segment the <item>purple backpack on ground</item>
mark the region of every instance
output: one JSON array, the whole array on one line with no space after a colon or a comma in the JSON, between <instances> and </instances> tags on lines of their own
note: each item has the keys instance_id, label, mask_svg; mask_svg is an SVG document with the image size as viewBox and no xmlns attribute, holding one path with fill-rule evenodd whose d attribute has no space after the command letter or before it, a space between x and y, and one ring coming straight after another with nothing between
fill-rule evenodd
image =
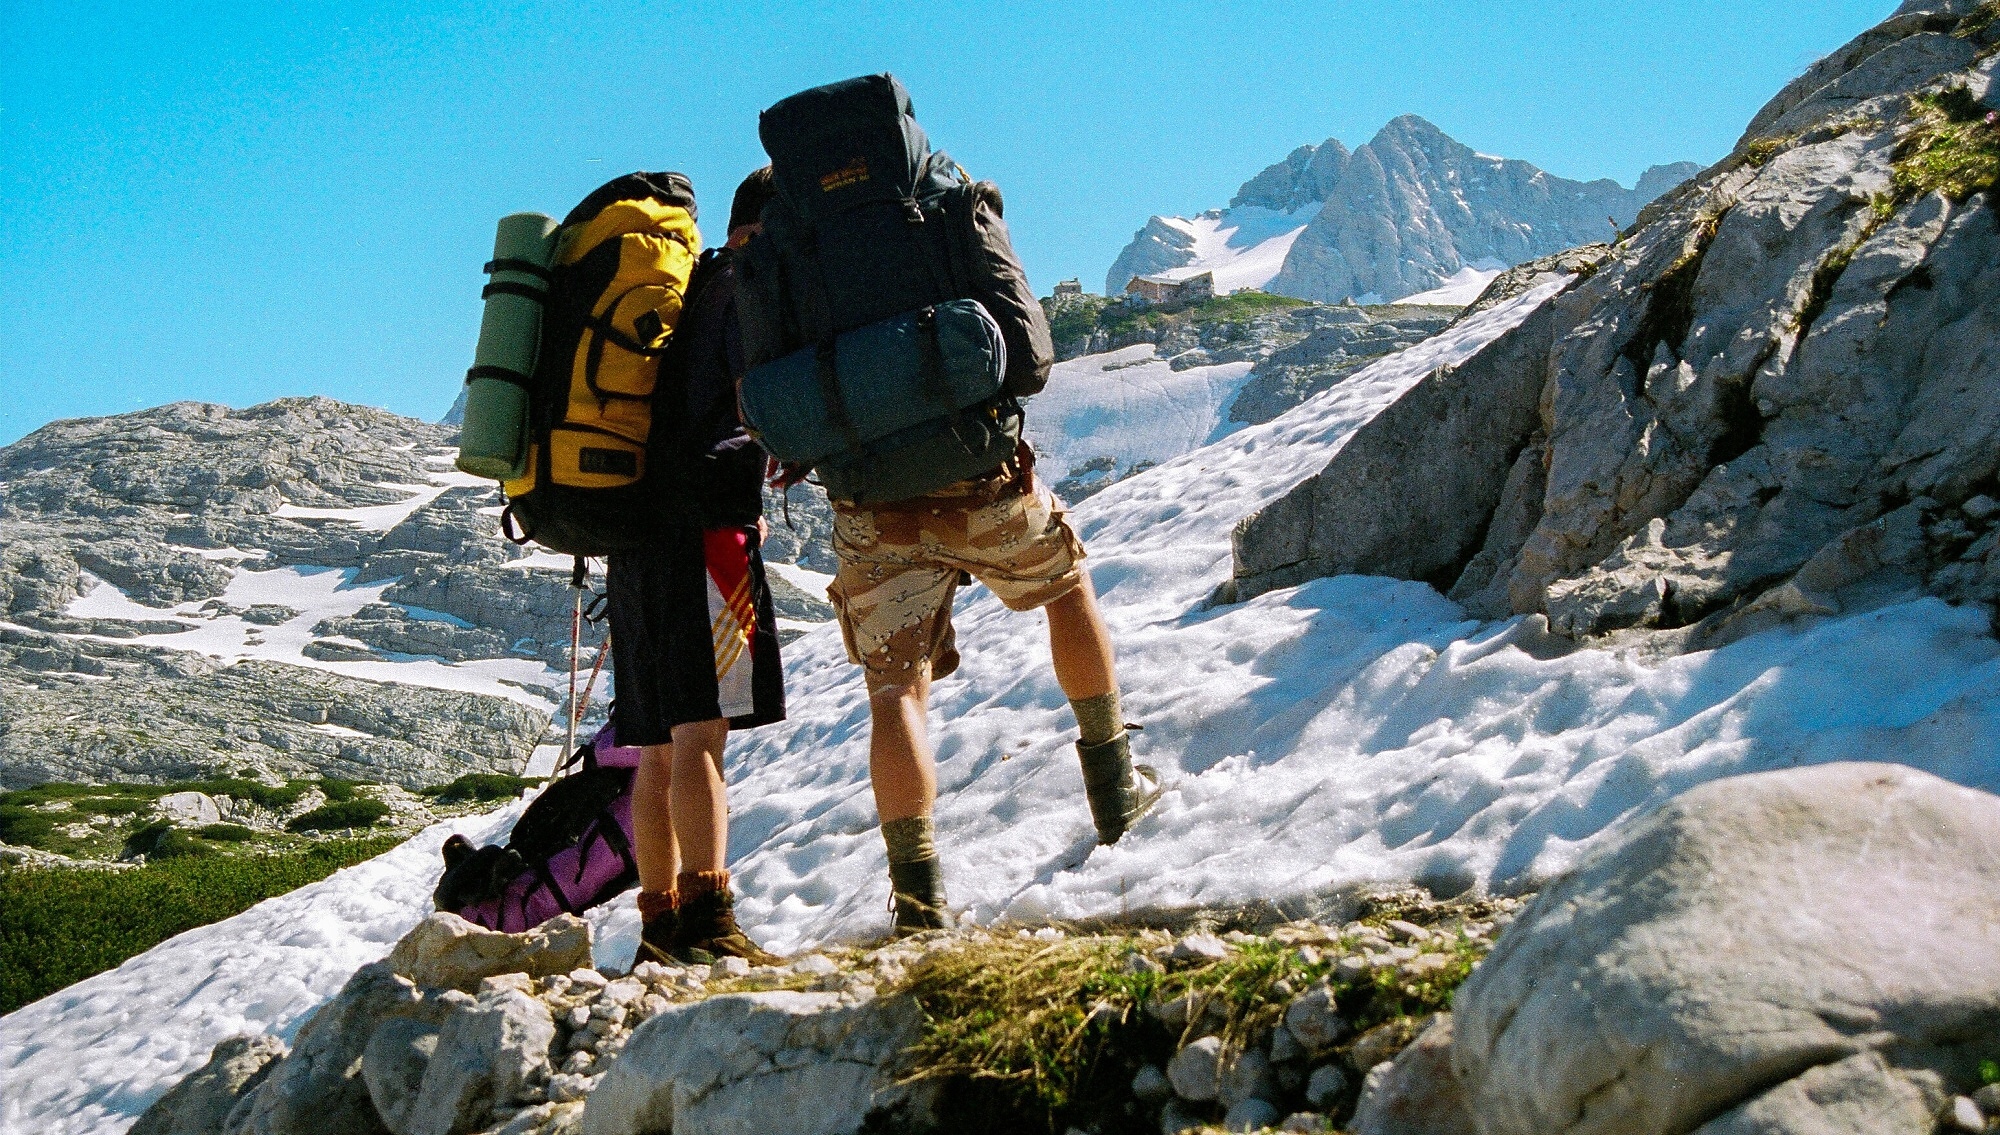
<instances>
[{"instance_id":1,"label":"purple backpack on ground","mask_svg":"<svg viewBox=\"0 0 2000 1135\"><path fill-rule=\"evenodd\" d=\"M524 811L505 844L476 848L463 835L453 835L442 848L446 868L433 896L436 910L453 912L478 925L506 932L523 932L561 913L579 913L611 899L637 883L638 873L633 851L632 782L642 750L618 745L609 724L563 764L581 766L553 781Z\"/></svg>"}]
</instances>

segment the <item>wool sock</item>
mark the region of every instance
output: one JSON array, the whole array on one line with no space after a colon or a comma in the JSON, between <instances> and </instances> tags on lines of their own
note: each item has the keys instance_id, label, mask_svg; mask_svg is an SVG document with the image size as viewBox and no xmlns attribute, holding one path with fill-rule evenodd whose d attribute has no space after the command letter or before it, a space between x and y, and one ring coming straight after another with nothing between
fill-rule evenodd
<instances>
[{"instance_id":1,"label":"wool sock","mask_svg":"<svg viewBox=\"0 0 2000 1135\"><path fill-rule=\"evenodd\" d=\"M648 923L663 915L676 911L679 905L679 892L675 890L661 891L641 890L638 896L637 904L642 923Z\"/></svg>"},{"instance_id":2,"label":"wool sock","mask_svg":"<svg viewBox=\"0 0 2000 1135\"><path fill-rule=\"evenodd\" d=\"M1125 730L1119 692L1114 690L1105 694L1070 702L1079 728L1082 742L1087 745L1096 745L1112 740Z\"/></svg>"},{"instance_id":3,"label":"wool sock","mask_svg":"<svg viewBox=\"0 0 2000 1135\"><path fill-rule=\"evenodd\" d=\"M677 878L677 887L680 897L680 905L684 907L709 894L728 891L729 871L682 871Z\"/></svg>"},{"instance_id":4,"label":"wool sock","mask_svg":"<svg viewBox=\"0 0 2000 1135\"><path fill-rule=\"evenodd\" d=\"M922 815L884 822L881 827L886 846L888 862L892 864L912 863L935 857L933 818L929 815Z\"/></svg>"}]
</instances>

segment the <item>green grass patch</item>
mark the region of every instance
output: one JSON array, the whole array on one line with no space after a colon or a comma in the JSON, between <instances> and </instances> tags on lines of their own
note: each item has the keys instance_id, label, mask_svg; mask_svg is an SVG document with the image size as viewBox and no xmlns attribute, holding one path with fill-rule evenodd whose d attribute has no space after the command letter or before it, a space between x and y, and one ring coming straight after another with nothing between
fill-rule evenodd
<instances>
[{"instance_id":1,"label":"green grass patch","mask_svg":"<svg viewBox=\"0 0 2000 1135\"><path fill-rule=\"evenodd\" d=\"M1413 1033L1422 1016L1445 1009L1482 952L1465 940L1452 947L1450 964L1419 979L1407 979L1392 968L1378 969L1353 982L1337 978L1332 957L1312 959L1298 948L1269 940L1246 941L1224 959L1163 973L1132 962L1136 942L1126 936L1077 936L1055 941L997 938L931 952L913 966L901 991L911 994L924 1012L924 1034L905 1055L904 1075L912 1079L943 1079L956 1098L954 1112L990 1116L993 1131L1016 1130L1024 1119L1055 1133L1073 1126L1108 1132L1129 1129L1133 1121L1123 1110L1133 1072L1143 1063L1163 1064L1186 1038L1167 1030L1145 1007L1186 995L1200 1007L1189 1015L1199 1022L1211 1003L1227 1016L1219 1035L1227 1049L1240 1052L1281 1022L1284 1009L1296 993L1325 982L1333 989L1342 1014L1359 1033L1381 1023L1399 1022Z\"/></svg>"},{"instance_id":2,"label":"green grass patch","mask_svg":"<svg viewBox=\"0 0 2000 1135\"><path fill-rule=\"evenodd\" d=\"M288 822L287 828L293 832L322 831L369 827L390 813L388 806L376 800L357 798L328 804L298 816Z\"/></svg>"},{"instance_id":3,"label":"green grass patch","mask_svg":"<svg viewBox=\"0 0 2000 1135\"><path fill-rule=\"evenodd\" d=\"M167 859L126 871L21 868L0 870L0 1014L9 1013L27 1003L118 964L173 935L232 916L262 900L318 880L336 870L380 854L399 843L397 836L326 842L300 852Z\"/></svg>"},{"instance_id":4,"label":"green grass patch","mask_svg":"<svg viewBox=\"0 0 2000 1135\"><path fill-rule=\"evenodd\" d=\"M515 798L528 789L541 784L544 780L492 773L473 773L463 775L444 785L423 789L422 794L433 796L441 803L483 802Z\"/></svg>"},{"instance_id":5,"label":"green grass patch","mask_svg":"<svg viewBox=\"0 0 2000 1135\"><path fill-rule=\"evenodd\" d=\"M1960 87L1940 94L1912 98L1912 119L1916 127L1897 147L1892 180L1896 199L1904 202L1931 192L1941 192L1956 202L2000 184L2000 129L1987 121L1987 110Z\"/></svg>"},{"instance_id":6,"label":"green grass patch","mask_svg":"<svg viewBox=\"0 0 2000 1135\"><path fill-rule=\"evenodd\" d=\"M90 797L77 799L72 806L72 810L78 813L112 816L134 815L147 810L150 806L150 801L126 796Z\"/></svg>"},{"instance_id":7,"label":"green grass patch","mask_svg":"<svg viewBox=\"0 0 2000 1135\"><path fill-rule=\"evenodd\" d=\"M1260 315L1309 305L1309 301L1250 289L1215 297L1187 309L1197 322L1246 320Z\"/></svg>"},{"instance_id":8,"label":"green grass patch","mask_svg":"<svg viewBox=\"0 0 2000 1135\"><path fill-rule=\"evenodd\" d=\"M259 834L254 830L242 825L224 822L209 824L194 830L194 834L202 839L221 842L245 842L255 840Z\"/></svg>"}]
</instances>

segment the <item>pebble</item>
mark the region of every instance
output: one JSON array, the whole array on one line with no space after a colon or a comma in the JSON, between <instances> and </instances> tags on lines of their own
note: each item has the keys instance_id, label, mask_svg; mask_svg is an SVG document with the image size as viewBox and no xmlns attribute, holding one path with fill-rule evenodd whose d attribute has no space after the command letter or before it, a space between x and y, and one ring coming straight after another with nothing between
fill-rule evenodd
<instances>
[{"instance_id":1,"label":"pebble","mask_svg":"<svg viewBox=\"0 0 2000 1135\"><path fill-rule=\"evenodd\" d=\"M1202 1113L1178 1098L1167 1100L1162 1111L1160 1125L1161 1135L1180 1135L1184 1132L1198 1129L1203 1126L1205 1121Z\"/></svg>"},{"instance_id":2,"label":"pebble","mask_svg":"<svg viewBox=\"0 0 2000 1135\"><path fill-rule=\"evenodd\" d=\"M1425 928L1404 920L1392 919L1386 921L1385 927L1404 940L1419 943L1429 941L1433 936L1432 932Z\"/></svg>"},{"instance_id":3,"label":"pebble","mask_svg":"<svg viewBox=\"0 0 2000 1135\"><path fill-rule=\"evenodd\" d=\"M1223 1127L1229 1132L1250 1132L1270 1127L1280 1120L1281 1113L1275 1105L1261 1098L1250 1098L1242 1100L1228 1108L1223 1120Z\"/></svg>"},{"instance_id":4,"label":"pebble","mask_svg":"<svg viewBox=\"0 0 2000 1135\"><path fill-rule=\"evenodd\" d=\"M1985 1130L1985 1118L1980 1108L1973 1099L1962 1095L1954 1098L1949 1115L1949 1122L1959 1130L1970 1133L1979 1133Z\"/></svg>"},{"instance_id":5,"label":"pebble","mask_svg":"<svg viewBox=\"0 0 2000 1135\"><path fill-rule=\"evenodd\" d=\"M1290 1135L1294 1133L1310 1133L1316 1135L1327 1130L1328 1124L1326 1115L1310 1112L1298 1112L1287 1116L1277 1129L1281 1132Z\"/></svg>"},{"instance_id":6,"label":"pebble","mask_svg":"<svg viewBox=\"0 0 2000 1135\"><path fill-rule=\"evenodd\" d=\"M532 996L534 983L532 978L524 972L486 976L480 983L480 994L505 991L518 991Z\"/></svg>"},{"instance_id":7,"label":"pebble","mask_svg":"<svg viewBox=\"0 0 2000 1135\"><path fill-rule=\"evenodd\" d=\"M752 968L751 964L747 959L733 956L724 956L711 966L711 972L730 978L739 978L747 976Z\"/></svg>"},{"instance_id":8,"label":"pebble","mask_svg":"<svg viewBox=\"0 0 2000 1135\"><path fill-rule=\"evenodd\" d=\"M2000 1083L1985 1085L1973 1094L1972 1099L1981 1109L1984 1114L1991 1116L2000 1115Z\"/></svg>"},{"instance_id":9,"label":"pebble","mask_svg":"<svg viewBox=\"0 0 2000 1135\"><path fill-rule=\"evenodd\" d=\"M1406 962L1400 967L1405 975L1416 977L1443 970L1451 963L1448 955L1435 953L1424 953Z\"/></svg>"},{"instance_id":10,"label":"pebble","mask_svg":"<svg viewBox=\"0 0 2000 1135\"><path fill-rule=\"evenodd\" d=\"M1181 938L1174 946L1169 957L1178 961L1212 961L1227 957L1231 951L1230 945L1212 934L1198 933Z\"/></svg>"},{"instance_id":11,"label":"pebble","mask_svg":"<svg viewBox=\"0 0 2000 1135\"><path fill-rule=\"evenodd\" d=\"M640 962L634 966L630 974L632 978L650 984L668 980L680 971L670 969L659 962L648 960Z\"/></svg>"},{"instance_id":12,"label":"pebble","mask_svg":"<svg viewBox=\"0 0 2000 1135\"><path fill-rule=\"evenodd\" d=\"M572 983L566 975L556 974L543 978L543 986L546 996L562 996L570 987Z\"/></svg>"},{"instance_id":13,"label":"pebble","mask_svg":"<svg viewBox=\"0 0 2000 1135\"><path fill-rule=\"evenodd\" d=\"M595 1056L587 1050L579 1050L572 1053L564 1062L561 1069L562 1074L575 1075L585 1074L595 1062Z\"/></svg>"},{"instance_id":14,"label":"pebble","mask_svg":"<svg viewBox=\"0 0 2000 1135\"><path fill-rule=\"evenodd\" d=\"M639 1008L642 1015L649 1018L658 1014L670 1006L671 1002L668 998L657 994L649 994L642 1000Z\"/></svg>"},{"instance_id":15,"label":"pebble","mask_svg":"<svg viewBox=\"0 0 2000 1135\"><path fill-rule=\"evenodd\" d=\"M1305 1049L1297 1040L1289 1028L1281 1026L1273 1030L1269 1045L1270 1057L1273 1062L1281 1064L1302 1059L1308 1054Z\"/></svg>"},{"instance_id":16,"label":"pebble","mask_svg":"<svg viewBox=\"0 0 2000 1135\"><path fill-rule=\"evenodd\" d=\"M1308 944L1300 947L1297 952L1301 963L1308 966L1318 965L1322 960L1322 953L1312 945Z\"/></svg>"},{"instance_id":17,"label":"pebble","mask_svg":"<svg viewBox=\"0 0 2000 1135\"><path fill-rule=\"evenodd\" d=\"M1142 1104L1152 1106L1160 1104L1173 1094L1173 1088L1165 1073L1156 1065L1148 1064L1141 1067L1135 1075L1131 1085L1132 1094Z\"/></svg>"},{"instance_id":18,"label":"pebble","mask_svg":"<svg viewBox=\"0 0 2000 1135\"><path fill-rule=\"evenodd\" d=\"M1124 966L1126 972L1132 974L1148 973L1155 974L1165 973L1165 967L1157 960L1142 953L1134 952L1126 956Z\"/></svg>"},{"instance_id":19,"label":"pebble","mask_svg":"<svg viewBox=\"0 0 2000 1135\"><path fill-rule=\"evenodd\" d=\"M589 1010L590 1019L594 1022L607 1022L610 1027L621 1025L627 1016L627 1011L623 1005L601 1000Z\"/></svg>"},{"instance_id":20,"label":"pebble","mask_svg":"<svg viewBox=\"0 0 2000 1135\"><path fill-rule=\"evenodd\" d=\"M1218 1084L1217 1097L1225 1107L1233 1109L1237 1104L1250 1099L1269 1100L1278 1095L1269 1060L1262 1052L1252 1050L1242 1053L1222 1075ZM1278 1118L1275 1111L1270 1120L1259 1126L1267 1126Z\"/></svg>"},{"instance_id":21,"label":"pebble","mask_svg":"<svg viewBox=\"0 0 2000 1135\"><path fill-rule=\"evenodd\" d=\"M588 1025L591 1019L591 1008L587 1005L577 1005L569 1010L565 1018L568 1024L574 1029L583 1029Z\"/></svg>"},{"instance_id":22,"label":"pebble","mask_svg":"<svg viewBox=\"0 0 2000 1135\"><path fill-rule=\"evenodd\" d=\"M1345 1091L1348 1083L1346 1075L1335 1065L1327 1064L1313 1070L1307 1082L1304 1096L1311 1106L1324 1110L1329 1109Z\"/></svg>"},{"instance_id":23,"label":"pebble","mask_svg":"<svg viewBox=\"0 0 2000 1135\"><path fill-rule=\"evenodd\" d=\"M558 1074L550 1078L548 1089L550 1100L557 1103L570 1102L583 1099L595 1088L600 1077L569 1074Z\"/></svg>"},{"instance_id":24,"label":"pebble","mask_svg":"<svg viewBox=\"0 0 2000 1135\"><path fill-rule=\"evenodd\" d=\"M1284 1014L1284 1026L1303 1049L1309 1052L1327 1048L1342 1038L1350 1030L1347 1022L1338 1015L1338 1007L1330 987L1320 986L1296 997L1287 1005Z\"/></svg>"},{"instance_id":25,"label":"pebble","mask_svg":"<svg viewBox=\"0 0 2000 1135\"><path fill-rule=\"evenodd\" d=\"M623 978L608 983L600 995L602 1001L621 1006L635 1002L646 994L646 986L644 982L630 978Z\"/></svg>"},{"instance_id":26,"label":"pebble","mask_svg":"<svg viewBox=\"0 0 2000 1135\"><path fill-rule=\"evenodd\" d=\"M1167 1076L1177 1094L1184 1099L1196 1102L1206 1102L1216 1098L1219 1090L1221 1047L1220 1039L1212 1036L1200 1038L1178 1052L1168 1064Z\"/></svg>"},{"instance_id":27,"label":"pebble","mask_svg":"<svg viewBox=\"0 0 2000 1135\"><path fill-rule=\"evenodd\" d=\"M1032 939L1047 942L1055 942L1064 940L1065 935L1060 929L1053 927L1041 927L1033 932Z\"/></svg>"},{"instance_id":28,"label":"pebble","mask_svg":"<svg viewBox=\"0 0 2000 1135\"><path fill-rule=\"evenodd\" d=\"M609 984L609 980L601 973L593 969L578 968L567 975L572 985L587 987L594 990L601 989Z\"/></svg>"},{"instance_id":29,"label":"pebble","mask_svg":"<svg viewBox=\"0 0 2000 1135\"><path fill-rule=\"evenodd\" d=\"M1361 955L1344 955L1336 964L1336 971L1343 979L1354 980L1363 976L1373 967L1368 958Z\"/></svg>"},{"instance_id":30,"label":"pebble","mask_svg":"<svg viewBox=\"0 0 2000 1135\"><path fill-rule=\"evenodd\" d=\"M820 954L810 954L792 961L789 967L793 973L814 976L826 976L836 973L840 967L834 961Z\"/></svg>"}]
</instances>

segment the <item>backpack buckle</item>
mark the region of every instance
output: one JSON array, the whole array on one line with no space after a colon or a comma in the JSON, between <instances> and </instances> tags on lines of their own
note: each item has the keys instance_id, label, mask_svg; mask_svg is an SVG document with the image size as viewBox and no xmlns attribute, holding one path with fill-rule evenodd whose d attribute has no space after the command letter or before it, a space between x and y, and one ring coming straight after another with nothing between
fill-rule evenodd
<instances>
[{"instance_id":1,"label":"backpack buckle","mask_svg":"<svg viewBox=\"0 0 2000 1135\"><path fill-rule=\"evenodd\" d=\"M925 223L924 211L920 203L914 198L906 197L901 199L906 222L913 225L921 225Z\"/></svg>"}]
</instances>

